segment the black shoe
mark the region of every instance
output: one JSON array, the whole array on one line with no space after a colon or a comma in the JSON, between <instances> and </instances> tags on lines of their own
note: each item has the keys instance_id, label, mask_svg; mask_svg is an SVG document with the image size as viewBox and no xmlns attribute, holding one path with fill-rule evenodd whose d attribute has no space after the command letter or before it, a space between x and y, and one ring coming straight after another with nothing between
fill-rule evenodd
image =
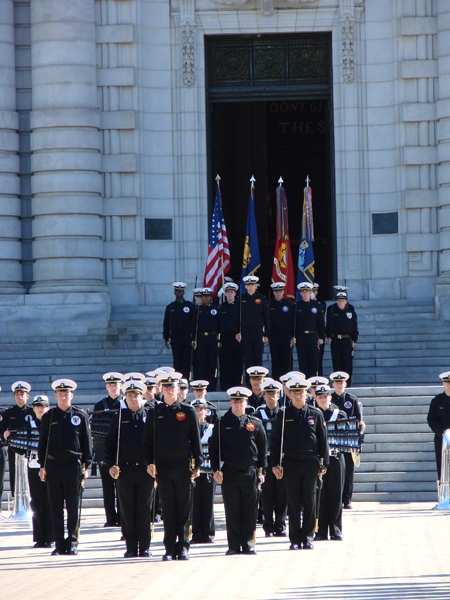
<instances>
[{"instance_id":1,"label":"black shoe","mask_svg":"<svg viewBox=\"0 0 450 600\"><path fill-rule=\"evenodd\" d=\"M343 507L345 509L352 509L353 507L351 503L352 502L347 502L349 503L345 503Z\"/></svg>"},{"instance_id":2,"label":"black shoe","mask_svg":"<svg viewBox=\"0 0 450 600\"><path fill-rule=\"evenodd\" d=\"M125 539L123 535L122 535L120 539L120 541L124 541Z\"/></svg>"},{"instance_id":3,"label":"black shoe","mask_svg":"<svg viewBox=\"0 0 450 600\"><path fill-rule=\"evenodd\" d=\"M126 551L124 554L124 558L134 558L138 556L138 555L137 551Z\"/></svg>"},{"instance_id":4,"label":"black shoe","mask_svg":"<svg viewBox=\"0 0 450 600\"><path fill-rule=\"evenodd\" d=\"M314 537L314 541L325 541L329 539L325 536L317 535Z\"/></svg>"},{"instance_id":5,"label":"black shoe","mask_svg":"<svg viewBox=\"0 0 450 600\"><path fill-rule=\"evenodd\" d=\"M332 540L339 541L343 541L343 536L341 535L338 535L334 536L330 536L331 541ZM316 537L315 539L317 539Z\"/></svg>"},{"instance_id":6,"label":"black shoe","mask_svg":"<svg viewBox=\"0 0 450 600\"><path fill-rule=\"evenodd\" d=\"M233 549L228 549L225 555L228 556L232 555L236 555L240 554L240 551L237 551Z\"/></svg>"},{"instance_id":7,"label":"black shoe","mask_svg":"<svg viewBox=\"0 0 450 600\"><path fill-rule=\"evenodd\" d=\"M78 551L77 548L73 547L71 548L69 548L66 552L66 554L71 555L78 555Z\"/></svg>"},{"instance_id":8,"label":"black shoe","mask_svg":"<svg viewBox=\"0 0 450 600\"><path fill-rule=\"evenodd\" d=\"M265 537L273 537L274 534L271 532L266 532L265 535Z\"/></svg>"},{"instance_id":9,"label":"black shoe","mask_svg":"<svg viewBox=\"0 0 450 600\"><path fill-rule=\"evenodd\" d=\"M48 547L46 543L42 543L36 542L33 547L34 548L44 548Z\"/></svg>"},{"instance_id":10,"label":"black shoe","mask_svg":"<svg viewBox=\"0 0 450 600\"><path fill-rule=\"evenodd\" d=\"M214 543L214 542L213 538L209 537L208 537L204 539L203 543L210 544Z\"/></svg>"},{"instance_id":11,"label":"black shoe","mask_svg":"<svg viewBox=\"0 0 450 600\"><path fill-rule=\"evenodd\" d=\"M303 549L307 549L310 550L314 549L312 542L308 541L303 543Z\"/></svg>"},{"instance_id":12,"label":"black shoe","mask_svg":"<svg viewBox=\"0 0 450 600\"><path fill-rule=\"evenodd\" d=\"M287 534L285 530L278 530L280 531L275 531L274 536L277 537L287 537Z\"/></svg>"},{"instance_id":13,"label":"black shoe","mask_svg":"<svg viewBox=\"0 0 450 600\"><path fill-rule=\"evenodd\" d=\"M193 538L190 542L191 545L195 544L199 544L203 543L202 540L201 540L197 538Z\"/></svg>"},{"instance_id":14,"label":"black shoe","mask_svg":"<svg viewBox=\"0 0 450 600\"><path fill-rule=\"evenodd\" d=\"M57 548L55 548L51 554L51 556L56 556L66 554L66 552Z\"/></svg>"},{"instance_id":15,"label":"black shoe","mask_svg":"<svg viewBox=\"0 0 450 600\"><path fill-rule=\"evenodd\" d=\"M109 527L115 527L116 525L116 523L111 521L107 521L106 523L105 521L104 528Z\"/></svg>"},{"instance_id":16,"label":"black shoe","mask_svg":"<svg viewBox=\"0 0 450 600\"><path fill-rule=\"evenodd\" d=\"M185 548L183 548L176 558L179 560L189 560L189 553L187 549Z\"/></svg>"},{"instance_id":17,"label":"black shoe","mask_svg":"<svg viewBox=\"0 0 450 600\"><path fill-rule=\"evenodd\" d=\"M45 544L47 548L51 548L54 547L54 542L46 542L46 544Z\"/></svg>"},{"instance_id":18,"label":"black shoe","mask_svg":"<svg viewBox=\"0 0 450 600\"><path fill-rule=\"evenodd\" d=\"M248 548L248 549L242 551L242 554L249 555L256 555L257 553L256 549L252 548Z\"/></svg>"},{"instance_id":19,"label":"black shoe","mask_svg":"<svg viewBox=\"0 0 450 600\"><path fill-rule=\"evenodd\" d=\"M289 549L290 550L298 550L300 549L300 545L299 544L291 543Z\"/></svg>"},{"instance_id":20,"label":"black shoe","mask_svg":"<svg viewBox=\"0 0 450 600\"><path fill-rule=\"evenodd\" d=\"M152 554L149 550L150 549L146 549L146 550L139 551L139 557L145 557L147 558L153 555Z\"/></svg>"},{"instance_id":21,"label":"black shoe","mask_svg":"<svg viewBox=\"0 0 450 600\"><path fill-rule=\"evenodd\" d=\"M165 554L164 556L163 554L162 560L165 561L171 561L173 560L173 556L170 554Z\"/></svg>"}]
</instances>

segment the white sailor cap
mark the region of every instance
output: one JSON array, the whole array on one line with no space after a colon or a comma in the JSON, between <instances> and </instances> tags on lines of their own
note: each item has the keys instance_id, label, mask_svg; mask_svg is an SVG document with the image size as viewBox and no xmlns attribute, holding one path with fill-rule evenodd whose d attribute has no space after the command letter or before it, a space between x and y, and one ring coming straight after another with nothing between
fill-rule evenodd
<instances>
[{"instance_id":1,"label":"white sailor cap","mask_svg":"<svg viewBox=\"0 0 450 600\"><path fill-rule=\"evenodd\" d=\"M227 276L225 276L224 279L225 282L228 283L233 283L234 281L231 277Z\"/></svg>"},{"instance_id":2,"label":"white sailor cap","mask_svg":"<svg viewBox=\"0 0 450 600\"><path fill-rule=\"evenodd\" d=\"M283 383L287 382L290 379L297 378L302 379L306 379L306 378L305 374L299 371L291 371L279 377L279 380Z\"/></svg>"},{"instance_id":3,"label":"white sailor cap","mask_svg":"<svg viewBox=\"0 0 450 600\"><path fill-rule=\"evenodd\" d=\"M252 394L252 392L247 388L240 386L237 386L230 388L226 391L231 400L232 399L237 400L248 400L248 399Z\"/></svg>"},{"instance_id":4,"label":"white sailor cap","mask_svg":"<svg viewBox=\"0 0 450 600\"><path fill-rule=\"evenodd\" d=\"M242 280L246 285L249 284L257 284L259 281L259 277L252 275L247 275L249 276L245 276Z\"/></svg>"},{"instance_id":5,"label":"white sailor cap","mask_svg":"<svg viewBox=\"0 0 450 600\"><path fill-rule=\"evenodd\" d=\"M285 289L286 285L284 282L275 282L270 285L270 286L273 291L282 291Z\"/></svg>"},{"instance_id":6,"label":"white sailor cap","mask_svg":"<svg viewBox=\"0 0 450 600\"><path fill-rule=\"evenodd\" d=\"M23 391L29 393L31 390L31 385L28 383L24 381L17 381L12 384L11 389L14 393Z\"/></svg>"},{"instance_id":7,"label":"white sailor cap","mask_svg":"<svg viewBox=\"0 0 450 600\"><path fill-rule=\"evenodd\" d=\"M317 386L322 385L326 385L330 382L327 378L320 376L315 376L308 378L309 384L310 382L310 387L315 389Z\"/></svg>"},{"instance_id":8,"label":"white sailor cap","mask_svg":"<svg viewBox=\"0 0 450 600\"><path fill-rule=\"evenodd\" d=\"M116 372L108 372L103 375L103 380L107 383L117 383L122 382L124 377L123 374Z\"/></svg>"},{"instance_id":9,"label":"white sailor cap","mask_svg":"<svg viewBox=\"0 0 450 600\"><path fill-rule=\"evenodd\" d=\"M349 374L343 371L337 371L330 374L329 378L332 382L336 382L347 381L349 378Z\"/></svg>"},{"instance_id":10,"label":"white sailor cap","mask_svg":"<svg viewBox=\"0 0 450 600\"><path fill-rule=\"evenodd\" d=\"M49 406L49 400L47 395L41 395L43 394L34 396L33 403L32 401L32 406Z\"/></svg>"},{"instance_id":11,"label":"white sailor cap","mask_svg":"<svg viewBox=\"0 0 450 600\"><path fill-rule=\"evenodd\" d=\"M269 372L270 371L266 368L261 366L251 366L253 367L249 367L246 371L250 378L255 377L262 377L266 376Z\"/></svg>"},{"instance_id":12,"label":"white sailor cap","mask_svg":"<svg viewBox=\"0 0 450 600\"><path fill-rule=\"evenodd\" d=\"M158 382L162 384L163 387L176 387L179 383L179 382L182 378L182 374L177 372L173 372L175 373L167 373L163 374L158 377Z\"/></svg>"},{"instance_id":13,"label":"white sailor cap","mask_svg":"<svg viewBox=\"0 0 450 600\"><path fill-rule=\"evenodd\" d=\"M144 378L143 383L145 383L146 387L148 388L152 388L156 386L157 385L157 381L155 377L147 376L149 377Z\"/></svg>"},{"instance_id":14,"label":"white sailor cap","mask_svg":"<svg viewBox=\"0 0 450 600\"><path fill-rule=\"evenodd\" d=\"M313 289L313 284L308 282L302 282L297 285L297 289L300 291L304 291L304 290L308 291L312 291L314 288Z\"/></svg>"},{"instance_id":15,"label":"white sailor cap","mask_svg":"<svg viewBox=\"0 0 450 600\"><path fill-rule=\"evenodd\" d=\"M194 288L192 291L193 295L196 297L201 297L202 295L202 288Z\"/></svg>"},{"instance_id":16,"label":"white sailor cap","mask_svg":"<svg viewBox=\"0 0 450 600\"><path fill-rule=\"evenodd\" d=\"M147 387L145 383L143 381L135 380L127 380L122 386L122 393L126 394L128 392L133 392L141 394L143 394L147 391Z\"/></svg>"},{"instance_id":17,"label":"white sailor cap","mask_svg":"<svg viewBox=\"0 0 450 600\"><path fill-rule=\"evenodd\" d=\"M336 293L336 299L347 299L347 293L343 291L340 291Z\"/></svg>"},{"instance_id":18,"label":"white sailor cap","mask_svg":"<svg viewBox=\"0 0 450 600\"><path fill-rule=\"evenodd\" d=\"M316 388L315 392L316 396L324 396L331 395L333 392L331 388L327 385L323 384L319 384Z\"/></svg>"},{"instance_id":19,"label":"white sailor cap","mask_svg":"<svg viewBox=\"0 0 450 600\"><path fill-rule=\"evenodd\" d=\"M235 291L239 290L239 286L233 282L226 282L222 289L225 291L225 292L230 290Z\"/></svg>"},{"instance_id":20,"label":"white sailor cap","mask_svg":"<svg viewBox=\"0 0 450 600\"><path fill-rule=\"evenodd\" d=\"M157 377L159 373L155 370L146 372L146 373L147 376L156 378Z\"/></svg>"},{"instance_id":21,"label":"white sailor cap","mask_svg":"<svg viewBox=\"0 0 450 600\"><path fill-rule=\"evenodd\" d=\"M191 401L191 406L193 406L195 408L208 408L208 404L206 400L204 399L193 399L195 400Z\"/></svg>"},{"instance_id":22,"label":"white sailor cap","mask_svg":"<svg viewBox=\"0 0 450 600\"><path fill-rule=\"evenodd\" d=\"M283 387L282 384L272 379L271 378L268 382L267 379L262 386L261 385L263 391L266 392L277 392L282 391Z\"/></svg>"},{"instance_id":23,"label":"white sailor cap","mask_svg":"<svg viewBox=\"0 0 450 600\"><path fill-rule=\"evenodd\" d=\"M348 286L336 285L332 288L337 292L347 292L348 290Z\"/></svg>"},{"instance_id":24,"label":"white sailor cap","mask_svg":"<svg viewBox=\"0 0 450 600\"><path fill-rule=\"evenodd\" d=\"M67 379L59 379L54 381L51 385L52 385L52 389L56 392L61 391L74 391L77 389L77 385L73 380Z\"/></svg>"},{"instance_id":25,"label":"white sailor cap","mask_svg":"<svg viewBox=\"0 0 450 600\"><path fill-rule=\"evenodd\" d=\"M156 369L155 372L160 373L174 373L175 371L176 370L172 367L168 366L161 366Z\"/></svg>"},{"instance_id":26,"label":"white sailor cap","mask_svg":"<svg viewBox=\"0 0 450 600\"><path fill-rule=\"evenodd\" d=\"M319 284L315 283L314 282L313 287L316 291L319 287Z\"/></svg>"},{"instance_id":27,"label":"white sailor cap","mask_svg":"<svg viewBox=\"0 0 450 600\"><path fill-rule=\"evenodd\" d=\"M444 382L450 382L450 371L446 371L448 372L441 373L439 376L442 380Z\"/></svg>"},{"instance_id":28,"label":"white sailor cap","mask_svg":"<svg viewBox=\"0 0 450 600\"><path fill-rule=\"evenodd\" d=\"M172 283L174 290L180 291L184 291L187 286L187 284L183 282L176 282Z\"/></svg>"},{"instance_id":29,"label":"white sailor cap","mask_svg":"<svg viewBox=\"0 0 450 600\"><path fill-rule=\"evenodd\" d=\"M138 381L142 381L146 378L145 377L142 373L136 372L129 372L131 373L124 374L123 377L123 382L127 382L131 380Z\"/></svg>"},{"instance_id":30,"label":"white sailor cap","mask_svg":"<svg viewBox=\"0 0 450 600\"><path fill-rule=\"evenodd\" d=\"M195 381L191 381L190 384L191 388L195 390L203 390L207 388L209 384L209 381L203 380L193 380Z\"/></svg>"},{"instance_id":31,"label":"white sailor cap","mask_svg":"<svg viewBox=\"0 0 450 600\"><path fill-rule=\"evenodd\" d=\"M204 295L212 295L212 289L210 287L206 287L201 290L202 297Z\"/></svg>"},{"instance_id":32,"label":"white sailor cap","mask_svg":"<svg viewBox=\"0 0 450 600\"><path fill-rule=\"evenodd\" d=\"M289 380L285 383L285 384L287 388L291 391L302 391L306 390L310 387L310 383L307 380L299 378L294 378Z\"/></svg>"},{"instance_id":33,"label":"white sailor cap","mask_svg":"<svg viewBox=\"0 0 450 600\"><path fill-rule=\"evenodd\" d=\"M182 389L188 389L189 387L189 383L187 379L185 378L181 378L179 382L179 388Z\"/></svg>"}]
</instances>

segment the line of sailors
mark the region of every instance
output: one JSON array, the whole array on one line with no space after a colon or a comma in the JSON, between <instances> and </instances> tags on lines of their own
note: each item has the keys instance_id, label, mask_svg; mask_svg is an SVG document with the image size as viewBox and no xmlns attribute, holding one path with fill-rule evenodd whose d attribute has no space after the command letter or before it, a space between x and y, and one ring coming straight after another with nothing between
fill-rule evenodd
<instances>
[{"instance_id":1,"label":"line of sailors","mask_svg":"<svg viewBox=\"0 0 450 600\"><path fill-rule=\"evenodd\" d=\"M260 490L266 537L286 536L286 511L289 516L290 549L312 548L316 515L316 488L319 474L324 479L316 539L342 539L342 504L350 509L353 480L353 462L350 455L336 453L330 457L325 426L326 421L355 417L362 431L365 427L357 399L345 391L348 374L339 371L330 376L335 390L333 396L325 378L317 377L307 380L302 372L291 372L281 377L281 383L267 377L267 369L255 366L248 369L252 390L239 386L229 388L230 410L218 420L216 407L205 399L208 380L191 382L196 397L190 405L185 399L189 383L170 367L163 367L145 376L139 373L106 373L103 378L109 395L95 405L91 420L94 443L94 458L91 452L91 434L87 413L71 404L77 383L67 379L53 381L57 406L50 409L46 396L36 397L33 408L25 406L31 386L25 382L16 382L12 390L22 395L24 402L4 412L0 427L3 442L18 427L18 413L23 419L21 426L40 427L38 454L29 453L29 472L38 471L42 495L32 491L34 539L38 548L56 543L52 555L76 554L79 536L79 515L83 484L93 458L100 468L107 519L105 526L121 525L126 547L125 557L150 556L151 522L155 517L158 490L164 522L164 560L188 560L190 543L212 543L215 534L213 508L216 482L220 482L225 506L229 554L254 554L257 512ZM107 435L97 433L96 417L108 415ZM67 537L64 536L64 500L67 512ZM49 513L52 521L51 534L48 523Z\"/></svg>"},{"instance_id":2,"label":"line of sailors","mask_svg":"<svg viewBox=\"0 0 450 600\"><path fill-rule=\"evenodd\" d=\"M246 291L242 296L237 295L238 285L230 281L225 283L219 294L220 302L212 299L212 290L208 288L197 288L193 290L195 305L184 298L187 285L182 282L172 283L176 300L166 307L163 326L163 336L167 348L172 348L174 369L186 378L209 380L208 391L215 391L217 385L218 363L220 364L220 383L222 391L243 383L243 365L246 370L252 366L262 364L264 345L270 344L273 377L277 379L292 368L292 353L295 345L297 351L299 371L310 377L323 374L323 358L326 339L330 345L334 372L339 370L348 372L351 384L354 351L358 338L357 316L353 306L347 302L347 286L335 286L336 302L327 307L325 302L317 300L319 285L306 282L297 285L302 299L295 304L283 298L285 285L281 282L271 284L273 296L269 301L258 290L258 277L252 275L243 278Z\"/></svg>"}]
</instances>

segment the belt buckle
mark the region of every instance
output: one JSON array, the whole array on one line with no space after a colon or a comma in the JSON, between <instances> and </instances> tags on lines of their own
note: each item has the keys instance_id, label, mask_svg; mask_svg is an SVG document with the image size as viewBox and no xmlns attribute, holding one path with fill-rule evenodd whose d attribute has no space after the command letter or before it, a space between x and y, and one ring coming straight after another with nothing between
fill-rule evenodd
<instances>
[{"instance_id":1,"label":"belt buckle","mask_svg":"<svg viewBox=\"0 0 450 600\"><path fill-rule=\"evenodd\" d=\"M209 335L209 332L203 332L204 335L207 336Z\"/></svg>"},{"instance_id":2,"label":"belt buckle","mask_svg":"<svg viewBox=\"0 0 450 600\"><path fill-rule=\"evenodd\" d=\"M340 341L342 339L342 335L339 335L338 333L337 337Z\"/></svg>"}]
</instances>

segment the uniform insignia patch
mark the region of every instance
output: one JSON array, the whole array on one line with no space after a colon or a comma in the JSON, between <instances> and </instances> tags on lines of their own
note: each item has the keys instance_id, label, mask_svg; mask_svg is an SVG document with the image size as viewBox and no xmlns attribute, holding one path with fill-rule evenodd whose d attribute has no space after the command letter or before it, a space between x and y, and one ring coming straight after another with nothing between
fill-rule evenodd
<instances>
[{"instance_id":1,"label":"uniform insignia patch","mask_svg":"<svg viewBox=\"0 0 450 600\"><path fill-rule=\"evenodd\" d=\"M188 313L190 312L190 308L188 307L184 307L183 310L184 313Z\"/></svg>"},{"instance_id":2,"label":"uniform insignia patch","mask_svg":"<svg viewBox=\"0 0 450 600\"><path fill-rule=\"evenodd\" d=\"M255 429L255 425L252 423L247 423L246 425L246 429L249 431L254 431Z\"/></svg>"},{"instance_id":3,"label":"uniform insignia patch","mask_svg":"<svg viewBox=\"0 0 450 600\"><path fill-rule=\"evenodd\" d=\"M348 319L351 319L352 318L352 314L351 312L347 312L346 315Z\"/></svg>"},{"instance_id":4,"label":"uniform insignia patch","mask_svg":"<svg viewBox=\"0 0 450 600\"><path fill-rule=\"evenodd\" d=\"M261 303L261 299L257 298L256 300L255 298L255 304L260 304Z\"/></svg>"},{"instance_id":5,"label":"uniform insignia patch","mask_svg":"<svg viewBox=\"0 0 450 600\"><path fill-rule=\"evenodd\" d=\"M319 311L316 310L318 309L314 307L312 309L311 307L311 311L314 315L315 314Z\"/></svg>"},{"instance_id":6,"label":"uniform insignia patch","mask_svg":"<svg viewBox=\"0 0 450 600\"><path fill-rule=\"evenodd\" d=\"M81 422L81 418L78 416L76 415L71 418L71 423L75 426L79 425Z\"/></svg>"},{"instance_id":7,"label":"uniform insignia patch","mask_svg":"<svg viewBox=\"0 0 450 600\"><path fill-rule=\"evenodd\" d=\"M349 409L352 407L352 403L349 401L345 401L344 404L344 408Z\"/></svg>"},{"instance_id":8,"label":"uniform insignia patch","mask_svg":"<svg viewBox=\"0 0 450 600\"><path fill-rule=\"evenodd\" d=\"M1 414L0 417L0 423L3 419L2 415Z\"/></svg>"},{"instance_id":9,"label":"uniform insignia patch","mask_svg":"<svg viewBox=\"0 0 450 600\"><path fill-rule=\"evenodd\" d=\"M30 422L32 420L32 416L30 415L26 415L25 417L25 421L28 422Z\"/></svg>"},{"instance_id":10,"label":"uniform insignia patch","mask_svg":"<svg viewBox=\"0 0 450 600\"><path fill-rule=\"evenodd\" d=\"M215 315L213 316L217 315L217 311L218 310L215 309L211 310L211 315Z\"/></svg>"},{"instance_id":11,"label":"uniform insignia patch","mask_svg":"<svg viewBox=\"0 0 450 600\"><path fill-rule=\"evenodd\" d=\"M289 309L288 306L283 306L282 309L283 312L288 312Z\"/></svg>"},{"instance_id":12,"label":"uniform insignia patch","mask_svg":"<svg viewBox=\"0 0 450 600\"><path fill-rule=\"evenodd\" d=\"M187 415L183 412L179 412L175 414L177 415L176 416L177 420L181 421L185 420L186 416Z\"/></svg>"},{"instance_id":13,"label":"uniform insignia patch","mask_svg":"<svg viewBox=\"0 0 450 600\"><path fill-rule=\"evenodd\" d=\"M313 425L315 422L314 418L313 417L309 417L307 420L307 421L309 425Z\"/></svg>"}]
</instances>

